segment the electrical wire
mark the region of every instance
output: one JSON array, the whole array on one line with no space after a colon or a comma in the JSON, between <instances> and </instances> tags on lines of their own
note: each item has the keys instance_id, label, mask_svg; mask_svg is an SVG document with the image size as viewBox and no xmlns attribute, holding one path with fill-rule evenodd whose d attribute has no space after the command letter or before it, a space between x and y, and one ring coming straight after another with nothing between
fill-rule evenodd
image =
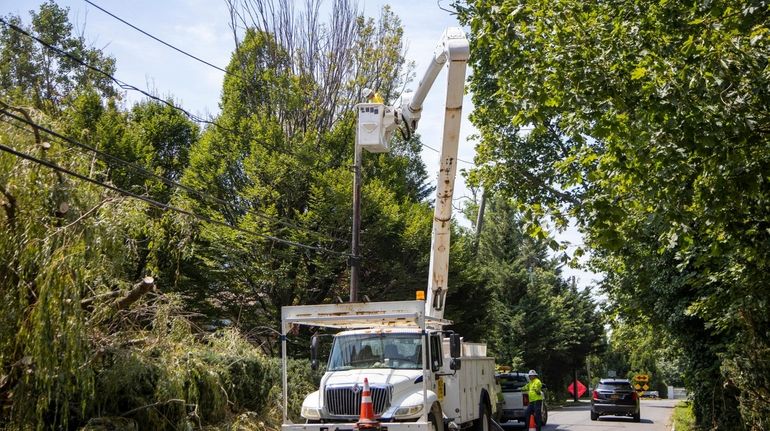
<instances>
[{"instance_id":1,"label":"electrical wire","mask_svg":"<svg viewBox=\"0 0 770 431\"><path fill-rule=\"evenodd\" d=\"M166 210L177 212L192 217L201 221L226 227L242 233L290 246L320 252L326 253L348 258L352 257L352 255L323 247L305 244L280 238L246 229L221 221L210 218L185 209L162 203L150 198L104 183L62 167L53 163L16 150L10 147L0 144L0 151L6 152L15 156L47 167L55 171L77 178L81 180L113 191L119 194L137 199L156 207Z\"/></svg>"},{"instance_id":2,"label":"electrical wire","mask_svg":"<svg viewBox=\"0 0 770 431\"><path fill-rule=\"evenodd\" d=\"M181 49L161 39L138 27L118 16L110 12L89 0L83 0L89 4L115 19L143 34L172 49L178 52L224 73L245 80L247 80L240 75L229 71L200 58ZM408 140L412 137L412 132L405 120L404 123L407 132L400 129L403 140ZM475 163L458 158L457 159L458 161L475 167ZM438 150L420 142L420 144L424 147L439 153ZM438 2L439 8L446 11L446 9L441 8L440 2Z\"/></svg>"},{"instance_id":3,"label":"electrical wire","mask_svg":"<svg viewBox=\"0 0 770 431\"><path fill-rule=\"evenodd\" d=\"M216 126L228 130L228 129L214 122L201 118L178 106L166 100L160 98L135 86L122 81L105 71L84 61L80 58L62 49L52 45L44 41L21 28L7 21L4 18L0 18L0 23L3 23L11 29L32 39L50 50L79 64L111 80L122 89L134 91L138 92L151 99L164 104L183 113L189 118L197 122Z\"/></svg>"},{"instance_id":4,"label":"electrical wire","mask_svg":"<svg viewBox=\"0 0 770 431\"><path fill-rule=\"evenodd\" d=\"M87 3L115 19L143 34L168 47L188 57L222 72L229 75L244 79L239 75L231 72L221 67L187 52L147 32L103 8L89 0L83 0Z\"/></svg>"},{"instance_id":5,"label":"electrical wire","mask_svg":"<svg viewBox=\"0 0 770 431\"><path fill-rule=\"evenodd\" d=\"M25 124L35 129L55 137L79 148L93 153L101 157L114 161L141 173L146 177L150 178L154 178L173 188L180 189L204 199L208 199L229 208L238 209L242 211L250 213L255 216L268 222L272 222L313 235L320 239L336 242L342 241L340 239L331 237L308 229L287 221L284 219L272 217L249 208L245 208L231 203L208 193L193 188L152 172L140 166L65 136L35 122L31 122L25 118L14 114L0 107L0 113ZM0 100L0 105L11 106L1 101Z\"/></svg>"},{"instance_id":6,"label":"electrical wire","mask_svg":"<svg viewBox=\"0 0 770 431\"><path fill-rule=\"evenodd\" d=\"M423 143L420 143L420 145L433 151L440 154L441 153L439 150L428 145ZM460 162L468 164L475 167L475 163L471 162L458 158L455 159L459 162Z\"/></svg>"},{"instance_id":7,"label":"electrical wire","mask_svg":"<svg viewBox=\"0 0 770 431\"><path fill-rule=\"evenodd\" d=\"M222 125L215 121L208 120L193 114L185 109L166 100L160 98L131 84L125 82L121 80L101 69L88 63L80 58L64 50L46 42L17 26L0 17L0 21L11 29L37 42L48 49L79 64L84 67L101 75L109 79L124 90L128 90L137 92L152 100L156 101L182 113L190 119L198 123L210 125L227 132L234 136L240 135L238 131ZM286 155L300 157L290 152L269 145L265 145L266 148Z\"/></svg>"}]
</instances>

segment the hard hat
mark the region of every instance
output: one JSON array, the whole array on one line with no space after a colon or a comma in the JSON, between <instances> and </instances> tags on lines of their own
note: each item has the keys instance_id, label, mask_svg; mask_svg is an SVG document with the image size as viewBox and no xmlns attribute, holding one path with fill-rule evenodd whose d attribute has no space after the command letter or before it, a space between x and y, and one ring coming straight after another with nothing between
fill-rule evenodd
<instances>
[{"instance_id":1,"label":"hard hat","mask_svg":"<svg viewBox=\"0 0 770 431\"><path fill-rule=\"evenodd\" d=\"M531 376L537 376L538 374L534 369L530 369L532 370L529 370L528 375Z\"/></svg>"},{"instance_id":2,"label":"hard hat","mask_svg":"<svg viewBox=\"0 0 770 431\"><path fill-rule=\"evenodd\" d=\"M374 95L374 91L372 89L368 88L364 88L362 92L362 96L363 95L365 99L368 99Z\"/></svg>"}]
</instances>

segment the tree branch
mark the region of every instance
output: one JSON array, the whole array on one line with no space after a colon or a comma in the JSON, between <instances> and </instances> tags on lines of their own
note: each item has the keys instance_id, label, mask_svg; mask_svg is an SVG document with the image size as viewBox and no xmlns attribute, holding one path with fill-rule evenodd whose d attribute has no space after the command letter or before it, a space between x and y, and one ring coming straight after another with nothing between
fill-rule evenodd
<instances>
[{"instance_id":1,"label":"tree branch","mask_svg":"<svg viewBox=\"0 0 770 431\"><path fill-rule=\"evenodd\" d=\"M133 286L133 290L129 291L128 295L123 298L116 303L116 308L120 310L126 309L144 295L155 287L153 277L147 276L139 283Z\"/></svg>"},{"instance_id":2,"label":"tree branch","mask_svg":"<svg viewBox=\"0 0 770 431\"><path fill-rule=\"evenodd\" d=\"M155 287L153 277L147 276L140 282L134 285L125 297L116 302L116 309L122 310L127 308ZM81 300L81 307L86 307L99 300L114 298L120 296L122 292L118 290L105 293Z\"/></svg>"}]
</instances>

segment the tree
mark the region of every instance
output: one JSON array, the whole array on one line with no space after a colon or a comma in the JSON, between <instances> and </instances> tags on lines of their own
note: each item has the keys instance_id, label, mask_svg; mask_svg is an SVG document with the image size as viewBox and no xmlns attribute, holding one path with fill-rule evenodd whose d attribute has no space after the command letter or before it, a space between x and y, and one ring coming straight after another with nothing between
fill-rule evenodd
<instances>
[{"instance_id":1,"label":"tree","mask_svg":"<svg viewBox=\"0 0 770 431\"><path fill-rule=\"evenodd\" d=\"M495 6L481 0L456 3L462 19L471 25L474 74L471 85L478 109L474 120L480 130L479 163L485 165L474 178L513 196L531 210L534 219L547 214L564 223L573 215L585 231L595 267L609 274L603 288L613 301L629 312L641 301L651 302L653 324L678 338L690 359L688 384L694 389L697 422L709 426L765 426L766 411L757 394L768 389L765 355L769 344L760 327L768 327L766 276L768 251L767 206L768 77L764 61L768 52L767 8L751 2L735 1L702 4L695 2L631 2L595 3L543 1L514 1ZM745 380L737 377L742 373L753 376Z\"/></svg>"},{"instance_id":2,"label":"tree","mask_svg":"<svg viewBox=\"0 0 770 431\"><path fill-rule=\"evenodd\" d=\"M204 224L194 231L195 255L183 256L178 280L183 280L189 305L216 320L227 319L248 330L272 354L281 305L328 302L348 295L348 256L351 213L352 179L349 169L353 153L355 117L349 108L358 100L362 85L370 82L372 69L362 69L364 63L377 61L380 91L392 91L408 70L403 59L400 21L386 8L377 22L363 18L349 2L336 2L331 24L320 23L313 2L295 16L288 2L269 8L266 2L251 2L249 7L258 12L238 40L238 46L231 59L222 94L222 112L215 126L208 129L190 151L190 167L184 171L183 183L196 188L204 188L230 205L180 197L177 203L257 234L253 235ZM413 297L413 290L424 289L430 234L430 211L426 202L426 171L419 158L417 137L411 140L394 142L394 154L366 156L363 167L362 214L362 260L361 294L376 299ZM233 15L241 21L246 14L232 4Z\"/></svg>"},{"instance_id":3,"label":"tree","mask_svg":"<svg viewBox=\"0 0 770 431\"><path fill-rule=\"evenodd\" d=\"M53 113L79 92L89 89L97 92L106 97L113 97L117 95L110 79L103 75L82 66L78 62L42 44L47 44L108 73L113 74L115 70L115 60L103 54L100 50L88 47L83 37L73 34L73 28L67 17L69 9L60 7L52 1L41 4L39 11L30 11L31 26L24 26L20 17L10 15L3 18L4 22L0 27L0 57L2 61L0 68L0 83L6 95L24 97L34 101L35 106ZM31 38L38 38L42 43Z\"/></svg>"},{"instance_id":4,"label":"tree","mask_svg":"<svg viewBox=\"0 0 770 431\"><path fill-rule=\"evenodd\" d=\"M567 393L560 391L572 377L572 368L582 368L589 354L601 352L601 343L604 331L598 310L588 290L579 291L562 279L558 261L548 257L548 240L534 238L527 234L523 218L508 199L496 196L489 198L484 228L478 241L478 255L470 258L467 278L472 279L477 288L460 303L461 315L454 306L449 318L455 320L463 331L480 332L480 338L486 342L500 364L510 365L518 369L538 369L560 397ZM461 293L450 294L450 300L462 295Z\"/></svg>"}]
</instances>

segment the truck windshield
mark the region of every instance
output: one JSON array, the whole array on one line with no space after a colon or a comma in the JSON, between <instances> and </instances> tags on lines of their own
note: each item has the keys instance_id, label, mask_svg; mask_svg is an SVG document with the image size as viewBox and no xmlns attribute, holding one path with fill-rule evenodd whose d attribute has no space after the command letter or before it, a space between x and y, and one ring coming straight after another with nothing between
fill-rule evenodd
<instances>
[{"instance_id":1,"label":"truck windshield","mask_svg":"<svg viewBox=\"0 0 770 431\"><path fill-rule=\"evenodd\" d=\"M422 339L420 334L402 333L389 333L387 334L362 334L338 336L334 339L329 365L329 371L335 371L351 369L376 368L422 369Z\"/></svg>"}]
</instances>

